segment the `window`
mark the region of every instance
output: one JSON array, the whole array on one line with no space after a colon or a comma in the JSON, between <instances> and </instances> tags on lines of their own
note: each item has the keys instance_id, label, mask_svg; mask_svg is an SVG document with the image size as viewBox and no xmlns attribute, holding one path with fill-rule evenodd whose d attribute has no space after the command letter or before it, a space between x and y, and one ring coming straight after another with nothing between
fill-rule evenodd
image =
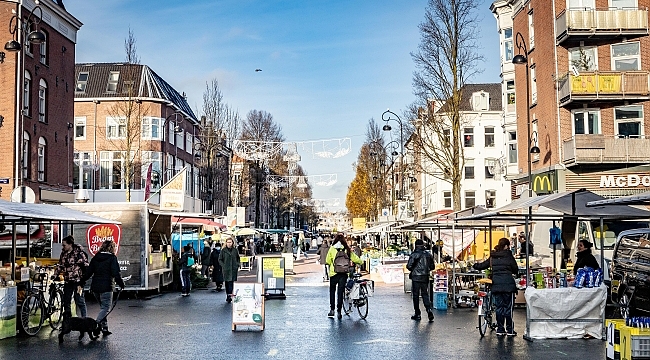
<instances>
[{"instance_id":1,"label":"window","mask_svg":"<svg viewBox=\"0 0 650 360\"><path fill-rule=\"evenodd\" d=\"M508 134L508 163L511 164L517 164L518 162L517 145L517 136L516 131L509 131Z\"/></svg>"},{"instance_id":2,"label":"window","mask_svg":"<svg viewBox=\"0 0 650 360\"><path fill-rule=\"evenodd\" d=\"M627 43L623 43L611 45L611 53L612 69L616 71L622 71L639 70L641 69L640 48L640 42L629 42Z\"/></svg>"},{"instance_id":3,"label":"window","mask_svg":"<svg viewBox=\"0 0 650 360\"><path fill-rule=\"evenodd\" d=\"M516 111L515 92L515 84L514 80L508 80L510 81L506 81L506 112L509 113L513 113Z\"/></svg>"},{"instance_id":4,"label":"window","mask_svg":"<svg viewBox=\"0 0 650 360\"><path fill-rule=\"evenodd\" d=\"M512 28L506 28L508 29L504 29L504 49L505 61L509 63L510 62L512 61L513 55L513 49L512 32Z\"/></svg>"},{"instance_id":5,"label":"window","mask_svg":"<svg viewBox=\"0 0 650 360\"><path fill-rule=\"evenodd\" d=\"M489 109L489 94L483 91L481 91L472 94L472 104L471 104L474 111L488 111Z\"/></svg>"},{"instance_id":6,"label":"window","mask_svg":"<svg viewBox=\"0 0 650 360\"><path fill-rule=\"evenodd\" d=\"M126 119L124 118L120 118L106 117L106 137L110 139L111 138L122 138L126 137L126 123L125 125Z\"/></svg>"},{"instance_id":7,"label":"window","mask_svg":"<svg viewBox=\"0 0 650 360\"><path fill-rule=\"evenodd\" d=\"M444 129L443 132L443 137L444 144L450 144L450 129Z\"/></svg>"},{"instance_id":8,"label":"window","mask_svg":"<svg viewBox=\"0 0 650 360\"><path fill-rule=\"evenodd\" d=\"M41 79L39 85L39 121L42 122L46 122L46 96L47 84L44 79Z\"/></svg>"},{"instance_id":9,"label":"window","mask_svg":"<svg viewBox=\"0 0 650 360\"><path fill-rule=\"evenodd\" d=\"M166 165L166 170L167 176L166 180L168 181L173 176L174 172L174 156L171 154L167 154Z\"/></svg>"},{"instance_id":10,"label":"window","mask_svg":"<svg viewBox=\"0 0 650 360\"><path fill-rule=\"evenodd\" d=\"M583 134L600 134L600 121L599 110L576 110L573 112L574 126L574 135Z\"/></svg>"},{"instance_id":11,"label":"window","mask_svg":"<svg viewBox=\"0 0 650 360\"><path fill-rule=\"evenodd\" d=\"M465 191L465 208L471 208L475 207L476 202L475 201L475 191Z\"/></svg>"},{"instance_id":12,"label":"window","mask_svg":"<svg viewBox=\"0 0 650 360\"><path fill-rule=\"evenodd\" d=\"M530 67L530 76L531 96L531 103L536 105L537 101L537 96L536 75L536 70L534 66Z\"/></svg>"},{"instance_id":13,"label":"window","mask_svg":"<svg viewBox=\"0 0 650 360\"><path fill-rule=\"evenodd\" d=\"M637 0L610 0L610 8L623 9L638 9L638 5Z\"/></svg>"},{"instance_id":14,"label":"window","mask_svg":"<svg viewBox=\"0 0 650 360\"><path fill-rule=\"evenodd\" d=\"M79 166L81 166L82 178L82 184L83 188L88 189L94 189L92 178L94 171L92 167L93 163L93 157L91 152L75 152L73 156L74 156L73 167L73 187L79 187Z\"/></svg>"},{"instance_id":15,"label":"window","mask_svg":"<svg viewBox=\"0 0 650 360\"><path fill-rule=\"evenodd\" d=\"M109 74L108 82L106 92L112 92L112 93L116 92L120 73L118 72L111 71Z\"/></svg>"},{"instance_id":16,"label":"window","mask_svg":"<svg viewBox=\"0 0 650 360\"><path fill-rule=\"evenodd\" d=\"M36 24L30 21L29 22L27 18L23 20L22 25L25 29L26 31L27 29L26 34L28 34L36 30ZM24 41L25 53L33 58L34 46L32 43L28 41Z\"/></svg>"},{"instance_id":17,"label":"window","mask_svg":"<svg viewBox=\"0 0 650 360\"><path fill-rule=\"evenodd\" d=\"M594 71L598 70L597 61L597 47L579 47L569 49L569 63L570 69L574 69L579 72L588 71Z\"/></svg>"},{"instance_id":18,"label":"window","mask_svg":"<svg viewBox=\"0 0 650 360\"><path fill-rule=\"evenodd\" d=\"M615 117L615 129L617 137L631 137L635 138L643 136L643 105L634 105L630 106L617 107L614 109Z\"/></svg>"},{"instance_id":19,"label":"window","mask_svg":"<svg viewBox=\"0 0 650 360\"><path fill-rule=\"evenodd\" d=\"M595 0L569 0L569 6L568 4L569 9L576 9L576 10L580 9L584 10L585 9L594 9L595 7Z\"/></svg>"},{"instance_id":20,"label":"window","mask_svg":"<svg viewBox=\"0 0 650 360\"><path fill-rule=\"evenodd\" d=\"M465 162L464 171L465 179L474 179L475 176L474 171L474 160L472 159L466 159Z\"/></svg>"},{"instance_id":21,"label":"window","mask_svg":"<svg viewBox=\"0 0 650 360\"><path fill-rule=\"evenodd\" d=\"M451 191L443 191L443 194L444 208L452 208L452 198Z\"/></svg>"},{"instance_id":22,"label":"window","mask_svg":"<svg viewBox=\"0 0 650 360\"><path fill-rule=\"evenodd\" d=\"M141 175L142 183L141 188L145 189L146 183L148 166L152 163L151 189L158 189L161 185L159 176L161 172L162 168L162 152L144 151L142 153L142 160Z\"/></svg>"},{"instance_id":23,"label":"window","mask_svg":"<svg viewBox=\"0 0 650 360\"><path fill-rule=\"evenodd\" d=\"M495 147L495 141L494 128L492 127L487 127L483 130L485 131L484 137L485 135L485 147Z\"/></svg>"},{"instance_id":24,"label":"window","mask_svg":"<svg viewBox=\"0 0 650 360\"><path fill-rule=\"evenodd\" d=\"M123 189L123 153L118 151L114 152L111 151L107 152L100 152L100 189Z\"/></svg>"},{"instance_id":25,"label":"window","mask_svg":"<svg viewBox=\"0 0 650 360\"><path fill-rule=\"evenodd\" d=\"M464 147L473 147L474 145L474 141L473 128L464 128Z\"/></svg>"},{"instance_id":26,"label":"window","mask_svg":"<svg viewBox=\"0 0 650 360\"><path fill-rule=\"evenodd\" d=\"M31 110L30 106L31 100L31 74L27 71L25 71L24 87L23 98L23 106L24 114L27 116L31 116Z\"/></svg>"},{"instance_id":27,"label":"window","mask_svg":"<svg viewBox=\"0 0 650 360\"><path fill-rule=\"evenodd\" d=\"M486 203L486 208L495 208L496 206L496 190L487 190L485 191Z\"/></svg>"},{"instance_id":28,"label":"window","mask_svg":"<svg viewBox=\"0 0 650 360\"><path fill-rule=\"evenodd\" d=\"M498 166L498 161L494 159L485 159L484 162L485 175L485 179L494 179L495 177L494 173L495 171L495 166Z\"/></svg>"},{"instance_id":29,"label":"window","mask_svg":"<svg viewBox=\"0 0 650 360\"><path fill-rule=\"evenodd\" d=\"M25 131L23 137L23 144L21 164L22 170L22 175L23 179L28 179L30 175L29 172L30 156L30 137L29 133Z\"/></svg>"},{"instance_id":30,"label":"window","mask_svg":"<svg viewBox=\"0 0 650 360\"><path fill-rule=\"evenodd\" d=\"M47 48L48 40L48 34L45 30L41 29L40 30L45 36L45 41L42 42L39 47L40 47L39 51L40 59L40 63L47 65L48 63L48 56L47 52L48 46Z\"/></svg>"},{"instance_id":31,"label":"window","mask_svg":"<svg viewBox=\"0 0 650 360\"><path fill-rule=\"evenodd\" d=\"M129 95L136 95L133 88L134 82L135 81L123 81L123 93Z\"/></svg>"},{"instance_id":32,"label":"window","mask_svg":"<svg viewBox=\"0 0 650 360\"><path fill-rule=\"evenodd\" d=\"M87 85L88 77L89 73L87 72L80 72L78 75L77 81L75 89L75 92L82 93L84 93L86 89Z\"/></svg>"},{"instance_id":33,"label":"window","mask_svg":"<svg viewBox=\"0 0 650 360\"><path fill-rule=\"evenodd\" d=\"M164 119L152 117L144 117L142 120L142 138L144 139L157 140L161 140L160 124Z\"/></svg>"},{"instance_id":34,"label":"window","mask_svg":"<svg viewBox=\"0 0 650 360\"><path fill-rule=\"evenodd\" d=\"M175 127L172 123L168 123L167 125L168 133L168 140L171 145L173 145L177 142L175 140L176 136Z\"/></svg>"},{"instance_id":35,"label":"window","mask_svg":"<svg viewBox=\"0 0 650 360\"><path fill-rule=\"evenodd\" d=\"M46 146L46 142L44 138L40 136L39 140L38 151L38 181L45 181L46 176L45 171L45 166Z\"/></svg>"},{"instance_id":36,"label":"window","mask_svg":"<svg viewBox=\"0 0 650 360\"><path fill-rule=\"evenodd\" d=\"M175 141L178 148L180 149L184 149L184 143L185 145L184 138L184 134L185 134L183 129L179 129L179 131L175 133L176 139Z\"/></svg>"},{"instance_id":37,"label":"window","mask_svg":"<svg viewBox=\"0 0 650 360\"><path fill-rule=\"evenodd\" d=\"M188 132L185 137L185 151L191 154L192 153L193 145L193 135Z\"/></svg>"},{"instance_id":38,"label":"window","mask_svg":"<svg viewBox=\"0 0 650 360\"><path fill-rule=\"evenodd\" d=\"M534 47L534 24L533 11L531 10L528 14L529 35L529 39L530 49L528 50L532 50Z\"/></svg>"},{"instance_id":39,"label":"window","mask_svg":"<svg viewBox=\"0 0 650 360\"><path fill-rule=\"evenodd\" d=\"M74 118L75 124L75 139L81 140L85 140L86 134L86 117L76 117Z\"/></svg>"}]
</instances>

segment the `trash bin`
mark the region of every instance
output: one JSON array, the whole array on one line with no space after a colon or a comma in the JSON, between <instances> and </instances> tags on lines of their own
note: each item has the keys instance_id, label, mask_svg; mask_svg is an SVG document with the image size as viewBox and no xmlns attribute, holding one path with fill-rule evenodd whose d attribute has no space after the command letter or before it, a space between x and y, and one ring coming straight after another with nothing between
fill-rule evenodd
<instances>
[{"instance_id":1,"label":"trash bin","mask_svg":"<svg viewBox=\"0 0 650 360\"><path fill-rule=\"evenodd\" d=\"M409 278L410 272L407 268L406 270L406 264L403 265L404 279L404 292L407 293L411 293L412 289L412 280Z\"/></svg>"}]
</instances>

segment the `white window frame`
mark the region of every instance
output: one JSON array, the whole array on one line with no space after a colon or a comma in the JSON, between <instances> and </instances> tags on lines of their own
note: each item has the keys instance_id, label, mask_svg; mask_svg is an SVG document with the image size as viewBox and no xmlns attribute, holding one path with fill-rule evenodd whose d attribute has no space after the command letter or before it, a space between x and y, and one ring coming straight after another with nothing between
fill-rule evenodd
<instances>
[{"instance_id":1,"label":"white window frame","mask_svg":"<svg viewBox=\"0 0 650 360\"><path fill-rule=\"evenodd\" d=\"M463 130L463 147L474 147L475 145L474 128L472 127L464 127ZM466 138L467 136L471 136L471 143L470 145L466 145Z\"/></svg>"},{"instance_id":2,"label":"white window frame","mask_svg":"<svg viewBox=\"0 0 650 360\"><path fill-rule=\"evenodd\" d=\"M187 132L185 138L185 151L190 154L192 154L193 146L193 137L191 133Z\"/></svg>"},{"instance_id":3,"label":"white window frame","mask_svg":"<svg viewBox=\"0 0 650 360\"><path fill-rule=\"evenodd\" d=\"M534 65L530 67L530 77L531 97L531 105L533 105L537 103L537 94L536 73L536 67Z\"/></svg>"},{"instance_id":4,"label":"white window frame","mask_svg":"<svg viewBox=\"0 0 650 360\"><path fill-rule=\"evenodd\" d=\"M507 135L508 137L508 164L514 165L518 164L518 155L517 148L518 150L517 141L517 132L515 131L508 131ZM515 157L515 161L513 163L511 160L511 153L514 152ZM512 138L512 134L514 134L514 139Z\"/></svg>"},{"instance_id":5,"label":"white window frame","mask_svg":"<svg viewBox=\"0 0 650 360\"><path fill-rule=\"evenodd\" d=\"M126 117L121 117L117 118L108 116L110 117L106 117L106 139L122 139L126 137L126 123L125 125Z\"/></svg>"},{"instance_id":6,"label":"white window frame","mask_svg":"<svg viewBox=\"0 0 650 360\"><path fill-rule=\"evenodd\" d=\"M628 9L626 10L634 9L634 10L638 9L638 0L630 0L634 2L634 6L629 7L621 7L613 4L613 1L626 1L624 0L609 0L608 3L610 9Z\"/></svg>"},{"instance_id":7,"label":"white window frame","mask_svg":"<svg viewBox=\"0 0 650 360\"><path fill-rule=\"evenodd\" d=\"M178 148L182 150L184 150L185 143L184 139L185 135L185 133L184 129L179 129L179 132L175 132L175 136L177 137L175 141Z\"/></svg>"},{"instance_id":8,"label":"white window frame","mask_svg":"<svg viewBox=\"0 0 650 360\"><path fill-rule=\"evenodd\" d=\"M78 178L79 170L78 166L81 165L82 167L82 178L78 180L77 184L73 182L73 188L79 188L79 182L84 181L83 188L90 189L94 189L94 184L93 179L94 171L92 167L93 163L93 152L74 152L73 156L74 160L73 165L74 168L73 172Z\"/></svg>"},{"instance_id":9,"label":"white window frame","mask_svg":"<svg viewBox=\"0 0 650 360\"><path fill-rule=\"evenodd\" d=\"M571 111L571 115L572 133L574 135L594 135L602 133L602 121L600 112L600 108L585 108L583 109L576 109ZM593 133L589 133L588 119L588 115L593 113L597 115L597 132ZM585 132L580 134L576 133L575 118L576 114L583 114L583 127L585 130Z\"/></svg>"},{"instance_id":10,"label":"white window frame","mask_svg":"<svg viewBox=\"0 0 650 360\"><path fill-rule=\"evenodd\" d=\"M40 32L45 35L45 40L39 44L39 62L44 65L47 65L48 63L47 45L49 41L48 38L48 34L46 31L42 30Z\"/></svg>"},{"instance_id":11,"label":"white window frame","mask_svg":"<svg viewBox=\"0 0 650 360\"><path fill-rule=\"evenodd\" d=\"M471 180L476 178L476 171L474 161L474 159L465 159L465 164L463 170L463 178ZM470 168L471 168L473 173L472 176L473 177L467 177L467 169Z\"/></svg>"},{"instance_id":12,"label":"white window frame","mask_svg":"<svg viewBox=\"0 0 650 360\"><path fill-rule=\"evenodd\" d=\"M639 124L640 133L637 137L642 138L645 136L644 131L644 120L645 110L643 105L629 105L625 106L621 106L613 108L614 114L614 131L616 136L620 138L618 125L621 123L634 123L638 122ZM616 119L616 110L623 108L640 108L641 112L641 116L637 118L623 119Z\"/></svg>"},{"instance_id":13,"label":"white window frame","mask_svg":"<svg viewBox=\"0 0 650 360\"><path fill-rule=\"evenodd\" d=\"M160 124L165 120L157 117L144 117L142 120L142 139L149 140L161 140L162 133L160 130Z\"/></svg>"},{"instance_id":14,"label":"white window frame","mask_svg":"<svg viewBox=\"0 0 650 360\"><path fill-rule=\"evenodd\" d=\"M589 72L598 71L598 48L595 46L581 46L568 49L568 61L569 69L571 69L575 66L575 68L578 72ZM577 52L579 57L579 53L581 50L587 52L593 51L593 54L587 54L590 58L592 66L590 69L586 69L578 67L573 62L578 60L572 60L573 53Z\"/></svg>"},{"instance_id":15,"label":"white window frame","mask_svg":"<svg viewBox=\"0 0 650 360\"><path fill-rule=\"evenodd\" d=\"M595 0L567 0L567 8L571 10L580 10L591 9L595 9Z\"/></svg>"},{"instance_id":16,"label":"white window frame","mask_svg":"<svg viewBox=\"0 0 650 360\"><path fill-rule=\"evenodd\" d=\"M171 145L175 145L176 143L176 136L175 125L172 124L174 123L168 122L167 125L168 141Z\"/></svg>"},{"instance_id":17,"label":"white window frame","mask_svg":"<svg viewBox=\"0 0 650 360\"><path fill-rule=\"evenodd\" d=\"M120 72L118 71L111 71L108 78L106 90L107 93L116 93L117 91L117 87L119 80Z\"/></svg>"},{"instance_id":18,"label":"white window frame","mask_svg":"<svg viewBox=\"0 0 650 360\"><path fill-rule=\"evenodd\" d=\"M114 174L113 170L115 163L119 164L121 170L119 174L124 174L124 160L125 154L118 151L102 151L100 154L100 189L125 189L124 177L120 175L119 185L113 185L118 181L114 178ZM115 158L117 154L118 158Z\"/></svg>"},{"instance_id":19,"label":"white window frame","mask_svg":"<svg viewBox=\"0 0 650 360\"><path fill-rule=\"evenodd\" d=\"M489 111L489 93L488 93L484 91L477 91L479 92L474 92L472 95L472 104L471 104L474 111Z\"/></svg>"},{"instance_id":20,"label":"white window frame","mask_svg":"<svg viewBox=\"0 0 650 360\"><path fill-rule=\"evenodd\" d=\"M23 144L21 164L22 171L22 175L23 179L28 179L29 174L30 152L30 135L26 130L23 134Z\"/></svg>"},{"instance_id":21,"label":"white window frame","mask_svg":"<svg viewBox=\"0 0 650 360\"><path fill-rule=\"evenodd\" d=\"M85 140L86 138L87 124L87 120L85 116L81 116L79 117L74 117L74 139L77 140ZM78 129L81 128L82 135L78 135Z\"/></svg>"},{"instance_id":22,"label":"white window frame","mask_svg":"<svg viewBox=\"0 0 650 360\"><path fill-rule=\"evenodd\" d=\"M498 160L489 158L485 158L484 161L484 173L485 179L494 179L496 178L495 174L490 172L489 169L490 166L495 166L495 163L498 164Z\"/></svg>"},{"instance_id":23,"label":"white window frame","mask_svg":"<svg viewBox=\"0 0 650 360\"><path fill-rule=\"evenodd\" d=\"M38 168L38 181L42 181L41 182L45 181L46 177L45 168L46 146L46 140L42 137L39 138L38 151L38 162L37 160Z\"/></svg>"},{"instance_id":24,"label":"white window frame","mask_svg":"<svg viewBox=\"0 0 650 360\"><path fill-rule=\"evenodd\" d=\"M23 112L26 116L30 116L31 114L31 110L30 106L31 100L31 88L32 80L31 75L29 71L25 71L24 85L23 94Z\"/></svg>"},{"instance_id":25,"label":"white window frame","mask_svg":"<svg viewBox=\"0 0 650 360\"><path fill-rule=\"evenodd\" d=\"M453 203L452 192L450 191L443 191L443 208L451 208L453 207ZM447 201L449 202L449 206L447 206Z\"/></svg>"},{"instance_id":26,"label":"white window frame","mask_svg":"<svg viewBox=\"0 0 650 360\"><path fill-rule=\"evenodd\" d=\"M493 189L487 189L489 190L485 190L485 202L486 208L496 208L497 196L497 191Z\"/></svg>"},{"instance_id":27,"label":"white window frame","mask_svg":"<svg viewBox=\"0 0 650 360\"><path fill-rule=\"evenodd\" d=\"M503 28L504 35L503 50L503 54L504 62L509 63L511 62L513 57L514 57L513 34L513 29L511 28L505 28L504 30ZM508 31L510 32L510 36L508 36Z\"/></svg>"},{"instance_id":28,"label":"white window frame","mask_svg":"<svg viewBox=\"0 0 650 360\"><path fill-rule=\"evenodd\" d=\"M505 83L505 97L504 104L506 104L505 108L507 113L515 113L516 111L516 98L515 85L515 81L516 80L512 79L510 80L506 80ZM510 105L509 101L511 97L513 99L513 103L511 104ZM512 87L510 89L509 87L509 83L512 83Z\"/></svg>"},{"instance_id":29,"label":"white window frame","mask_svg":"<svg viewBox=\"0 0 650 360\"><path fill-rule=\"evenodd\" d=\"M632 41L628 42L625 42L613 44L610 45L610 49L611 67L612 71L633 71L642 69L641 49L640 45L640 41ZM614 48L621 45L629 45L632 44L636 44L638 49L637 55L626 55L614 57ZM616 67L616 61L630 60L631 59L636 59L638 65L636 69L632 69L618 70Z\"/></svg>"},{"instance_id":30,"label":"white window frame","mask_svg":"<svg viewBox=\"0 0 650 360\"><path fill-rule=\"evenodd\" d=\"M496 139L495 135L496 133L495 128L491 126L488 126L484 128L484 147L489 148L494 148L496 145ZM491 146L488 141L488 140L488 136L491 136Z\"/></svg>"},{"instance_id":31,"label":"white window frame","mask_svg":"<svg viewBox=\"0 0 650 360\"><path fill-rule=\"evenodd\" d=\"M528 24L529 40L530 50L534 49L535 45L534 38L534 13L532 9L528 14Z\"/></svg>"},{"instance_id":32,"label":"white window frame","mask_svg":"<svg viewBox=\"0 0 650 360\"><path fill-rule=\"evenodd\" d=\"M47 84L45 80L41 79L39 82L39 121L42 122L46 122L47 119L46 114L46 109L47 101L46 103L47 89Z\"/></svg>"},{"instance_id":33,"label":"white window frame","mask_svg":"<svg viewBox=\"0 0 650 360\"><path fill-rule=\"evenodd\" d=\"M152 174L154 173L161 174L162 166L162 159L163 157L162 152L148 151L142 151L141 182L141 188L144 189L146 184L147 172L149 164L152 164ZM152 182L152 189L158 189L162 184L162 178L159 178L159 182L155 186Z\"/></svg>"},{"instance_id":34,"label":"white window frame","mask_svg":"<svg viewBox=\"0 0 650 360\"><path fill-rule=\"evenodd\" d=\"M476 191L472 190L468 190L464 191L464 200L465 209L471 208L476 206ZM473 200L473 205L469 206L471 205L468 203L469 198Z\"/></svg>"},{"instance_id":35,"label":"white window frame","mask_svg":"<svg viewBox=\"0 0 650 360\"><path fill-rule=\"evenodd\" d=\"M77 81L75 87L75 92L80 93L85 93L87 85L88 78L89 76L89 72L79 72L77 79ZM83 76L81 75L85 75L85 80L81 80L79 79Z\"/></svg>"}]
</instances>

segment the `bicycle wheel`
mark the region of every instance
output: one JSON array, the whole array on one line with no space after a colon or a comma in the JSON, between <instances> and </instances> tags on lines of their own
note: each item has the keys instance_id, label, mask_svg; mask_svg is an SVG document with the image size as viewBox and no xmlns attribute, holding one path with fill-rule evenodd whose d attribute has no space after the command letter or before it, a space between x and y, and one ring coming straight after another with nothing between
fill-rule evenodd
<instances>
[{"instance_id":1,"label":"bicycle wheel","mask_svg":"<svg viewBox=\"0 0 650 360\"><path fill-rule=\"evenodd\" d=\"M342 308L346 315L348 315L351 313L352 309L352 301L350 298L350 291L346 289L345 288L344 293Z\"/></svg>"},{"instance_id":2,"label":"bicycle wheel","mask_svg":"<svg viewBox=\"0 0 650 360\"><path fill-rule=\"evenodd\" d=\"M60 324L62 320L63 309L62 300L63 295L61 291L56 291L51 295L48 306L49 320L50 327L55 330L58 329Z\"/></svg>"},{"instance_id":3,"label":"bicycle wheel","mask_svg":"<svg viewBox=\"0 0 650 360\"><path fill-rule=\"evenodd\" d=\"M36 295L30 293L22 302L20 314L20 324L23 332L30 336L34 336L40 331L43 321L43 315L41 299Z\"/></svg>"},{"instance_id":4,"label":"bicycle wheel","mask_svg":"<svg viewBox=\"0 0 650 360\"><path fill-rule=\"evenodd\" d=\"M484 297L482 306L483 314L478 316L478 328L481 338L485 336L488 326L491 326L491 307L490 302L487 296Z\"/></svg>"},{"instance_id":5,"label":"bicycle wheel","mask_svg":"<svg viewBox=\"0 0 650 360\"><path fill-rule=\"evenodd\" d=\"M368 292L365 284L361 284L359 290L359 299L356 300L356 305L359 315L361 319L365 319L367 317L368 313Z\"/></svg>"}]
</instances>

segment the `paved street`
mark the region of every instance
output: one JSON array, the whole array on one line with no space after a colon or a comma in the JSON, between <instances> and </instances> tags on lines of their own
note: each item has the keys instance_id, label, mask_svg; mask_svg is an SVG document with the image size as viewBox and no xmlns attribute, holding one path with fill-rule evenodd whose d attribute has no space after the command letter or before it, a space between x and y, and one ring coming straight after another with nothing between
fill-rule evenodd
<instances>
[{"instance_id":1,"label":"paved street","mask_svg":"<svg viewBox=\"0 0 650 360\"><path fill-rule=\"evenodd\" d=\"M77 341L75 333L66 336L64 344L59 345L57 341L58 332L45 329L36 337L0 340L0 359L32 359L36 358L59 359L132 359L145 358L168 359L190 358L241 359L275 358L286 359L402 359L438 358L443 359L604 359L605 342L598 340L564 340L527 342L520 337L524 330L524 309L516 310L516 328L520 336L514 339L498 338L493 332L481 340L476 329L477 315L474 309L457 309L446 312L437 311L434 323L411 321L412 311L410 294L404 294L402 286L378 284L374 296L370 301L368 318L361 321L356 313L341 320L327 318L328 304L328 289L320 280L320 266L314 263L316 257L310 257L309 261L296 264L297 274L286 291L287 300L267 300L266 305L266 328L263 332L253 327L231 332L231 305L226 303L224 293L215 293L209 290L195 290L190 297L184 298L177 293L168 293L145 299L122 299L109 318L112 335L106 339ZM90 303L89 314L94 317L98 310L97 303Z\"/></svg>"}]
</instances>

